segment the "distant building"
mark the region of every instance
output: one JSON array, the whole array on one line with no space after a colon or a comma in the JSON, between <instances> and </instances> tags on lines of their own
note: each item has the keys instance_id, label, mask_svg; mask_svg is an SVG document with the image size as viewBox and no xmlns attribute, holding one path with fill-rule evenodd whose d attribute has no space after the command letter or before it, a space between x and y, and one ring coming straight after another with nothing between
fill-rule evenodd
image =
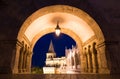
<instances>
[{"instance_id":1,"label":"distant building","mask_svg":"<svg viewBox=\"0 0 120 79\"><path fill-rule=\"evenodd\" d=\"M65 50L66 56L65 56L58 58L60 57L56 57L56 52L55 54L54 48L52 42L51 40L50 45L47 55L46 53L46 62L45 60L46 65L47 66L43 67L43 70L44 74L57 74L72 73L79 72L80 70L80 66L79 57L78 53L79 53L76 47L72 47L72 49L67 49Z\"/></svg>"},{"instance_id":2,"label":"distant building","mask_svg":"<svg viewBox=\"0 0 120 79\"><path fill-rule=\"evenodd\" d=\"M43 67L44 74L60 74L61 73L60 69L62 66L66 66L66 57L62 57L60 58L56 57L56 53L55 53L52 41L51 40L48 52L46 55L46 62L45 60L46 65L47 66Z\"/></svg>"}]
</instances>

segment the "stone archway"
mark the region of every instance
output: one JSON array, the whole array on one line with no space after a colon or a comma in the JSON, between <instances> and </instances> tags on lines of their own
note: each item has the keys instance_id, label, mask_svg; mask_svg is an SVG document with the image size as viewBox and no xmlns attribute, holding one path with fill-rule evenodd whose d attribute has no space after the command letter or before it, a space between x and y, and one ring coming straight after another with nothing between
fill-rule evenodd
<instances>
[{"instance_id":1,"label":"stone archway","mask_svg":"<svg viewBox=\"0 0 120 79\"><path fill-rule=\"evenodd\" d=\"M31 61L32 55L32 50L37 40L45 34L52 32L53 32L56 24L56 20L59 20L61 24L62 32L72 37L77 43L81 51L81 60L84 60L80 63L82 63L82 72L86 72L84 71L85 63L86 63L85 60L86 60L84 56L84 49L85 47L89 49L92 53L91 52L91 56L93 52L90 48L88 48L88 45L92 45L90 44L94 42L97 44L95 45L99 45L105 41L103 34L99 26L88 14L81 10L74 7L63 5L53 5L55 6L50 6L43 8L39 10L34 13L29 17L27 19L23 24L18 34L18 38L17 36L18 41L17 46L15 63L13 71L15 73L25 73L30 72ZM98 62L97 60L99 67L99 71L98 69L96 70L102 73L103 73L102 70L106 69L104 73L108 73L107 61L106 60L105 51L104 47L101 48L100 46L96 48L96 49L98 53ZM19 54L21 50L25 53L25 57L29 59L29 62L27 59L26 64L27 62L26 66L28 66L20 69L18 69L18 67L19 65L24 64L21 62L20 64L18 62L20 57ZM100 58L102 54L103 55L104 55L103 59ZM105 60L105 62L103 63L100 61ZM23 71L21 72L18 71L21 70L23 69ZM26 50L24 50L20 48L24 48ZM49 17L47 20L45 19L48 17ZM88 64L89 62L91 60L88 60ZM104 66L102 65L101 64L101 63L105 65ZM21 42L24 41L24 44ZM95 63L91 61L92 62L91 64ZM101 52L105 52L103 53L101 54ZM67 16L67 18L64 17ZM46 25L46 26L43 25L47 24ZM94 66L93 66L93 67L97 68ZM45 22L46 20L46 24ZM105 46L104 44L103 46ZM90 53L89 51L88 53ZM92 73L91 71L90 73ZM37 25L38 24L40 25Z\"/></svg>"}]
</instances>

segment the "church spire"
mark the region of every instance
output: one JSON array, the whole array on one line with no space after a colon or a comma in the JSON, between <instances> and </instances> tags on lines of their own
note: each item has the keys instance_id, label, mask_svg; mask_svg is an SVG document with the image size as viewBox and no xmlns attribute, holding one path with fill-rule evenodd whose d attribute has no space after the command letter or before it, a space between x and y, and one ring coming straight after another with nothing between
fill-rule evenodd
<instances>
[{"instance_id":1,"label":"church spire","mask_svg":"<svg viewBox=\"0 0 120 79\"><path fill-rule=\"evenodd\" d=\"M50 52L53 53L51 52L55 53L52 40L51 39L50 44L48 52Z\"/></svg>"}]
</instances>

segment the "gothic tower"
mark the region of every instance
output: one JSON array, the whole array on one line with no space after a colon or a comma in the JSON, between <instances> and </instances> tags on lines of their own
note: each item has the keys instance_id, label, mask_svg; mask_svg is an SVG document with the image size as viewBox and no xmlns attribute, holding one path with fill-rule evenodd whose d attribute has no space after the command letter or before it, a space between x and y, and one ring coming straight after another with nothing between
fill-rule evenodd
<instances>
[{"instance_id":1,"label":"gothic tower","mask_svg":"<svg viewBox=\"0 0 120 79\"><path fill-rule=\"evenodd\" d=\"M56 57L56 54L54 50L53 42L51 40L50 43L49 49L46 55L47 55L47 59L51 59Z\"/></svg>"}]
</instances>

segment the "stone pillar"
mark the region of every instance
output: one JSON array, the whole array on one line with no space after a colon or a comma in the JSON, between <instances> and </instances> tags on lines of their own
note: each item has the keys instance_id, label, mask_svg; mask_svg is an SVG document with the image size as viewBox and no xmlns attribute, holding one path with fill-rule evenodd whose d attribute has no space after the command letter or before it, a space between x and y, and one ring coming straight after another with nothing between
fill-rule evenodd
<instances>
[{"instance_id":1,"label":"stone pillar","mask_svg":"<svg viewBox=\"0 0 120 79\"><path fill-rule=\"evenodd\" d=\"M29 72L29 62L30 58L29 53L27 53L27 57L26 64L26 72Z\"/></svg>"},{"instance_id":2,"label":"stone pillar","mask_svg":"<svg viewBox=\"0 0 120 79\"><path fill-rule=\"evenodd\" d=\"M29 55L28 50L27 48L26 54L25 57L26 55L25 60L25 67L27 73L27 69L28 57L28 53Z\"/></svg>"},{"instance_id":3,"label":"stone pillar","mask_svg":"<svg viewBox=\"0 0 120 79\"><path fill-rule=\"evenodd\" d=\"M23 73L23 67L22 69L23 63L23 54L25 50L24 43L22 40L22 46L20 50L19 61L18 70L19 68L19 73Z\"/></svg>"},{"instance_id":4,"label":"stone pillar","mask_svg":"<svg viewBox=\"0 0 120 79\"><path fill-rule=\"evenodd\" d=\"M97 46L97 50L100 52L98 52L99 56L98 58L99 62L98 61L99 69L99 73L105 73L109 74L110 72L110 66L111 66L109 53L108 52L105 42L102 43Z\"/></svg>"},{"instance_id":5,"label":"stone pillar","mask_svg":"<svg viewBox=\"0 0 120 79\"><path fill-rule=\"evenodd\" d=\"M98 73L98 60L97 51L95 45L96 47L96 43L93 43L92 48L92 59L93 69L93 73Z\"/></svg>"},{"instance_id":6,"label":"stone pillar","mask_svg":"<svg viewBox=\"0 0 120 79\"><path fill-rule=\"evenodd\" d=\"M84 67L85 68L84 71L87 72L88 72L88 58L87 53L87 49L85 47L84 52L84 64L85 62Z\"/></svg>"},{"instance_id":7,"label":"stone pillar","mask_svg":"<svg viewBox=\"0 0 120 79\"><path fill-rule=\"evenodd\" d=\"M106 44L107 49L110 56L110 62L111 64L110 73L120 73L120 53L119 42L117 41L107 41Z\"/></svg>"},{"instance_id":8,"label":"stone pillar","mask_svg":"<svg viewBox=\"0 0 120 79\"><path fill-rule=\"evenodd\" d=\"M104 47L105 53L106 58L107 68L109 71L109 73L120 73L120 72L119 69L120 71L119 59L120 55L119 52L118 48L119 50L118 46L119 48L118 44L119 45L118 41L106 41L100 45L102 46L100 47Z\"/></svg>"},{"instance_id":9,"label":"stone pillar","mask_svg":"<svg viewBox=\"0 0 120 79\"><path fill-rule=\"evenodd\" d=\"M28 73L31 73L31 65L33 52L29 51L29 54L28 65L27 69L28 67Z\"/></svg>"},{"instance_id":10,"label":"stone pillar","mask_svg":"<svg viewBox=\"0 0 120 79\"><path fill-rule=\"evenodd\" d=\"M26 55L26 66L25 66L27 74L29 71L29 66L30 58L30 54L29 47L28 47Z\"/></svg>"},{"instance_id":11,"label":"stone pillar","mask_svg":"<svg viewBox=\"0 0 120 79\"><path fill-rule=\"evenodd\" d=\"M27 64L27 57L28 51L28 47L26 45L25 51L26 49L24 59L24 71L26 74L27 70L26 66Z\"/></svg>"},{"instance_id":12,"label":"stone pillar","mask_svg":"<svg viewBox=\"0 0 120 79\"><path fill-rule=\"evenodd\" d=\"M26 55L27 55L26 58L26 65L25 69L26 67L26 72L27 74L31 73L31 67L32 57L33 53L31 52L29 47L28 47Z\"/></svg>"},{"instance_id":13,"label":"stone pillar","mask_svg":"<svg viewBox=\"0 0 120 79\"><path fill-rule=\"evenodd\" d=\"M87 71L89 72L90 68L90 60L88 52L87 51L87 55L88 67Z\"/></svg>"},{"instance_id":14,"label":"stone pillar","mask_svg":"<svg viewBox=\"0 0 120 79\"><path fill-rule=\"evenodd\" d=\"M24 72L26 72L26 68L27 60L27 49L26 51L24 61Z\"/></svg>"},{"instance_id":15,"label":"stone pillar","mask_svg":"<svg viewBox=\"0 0 120 79\"><path fill-rule=\"evenodd\" d=\"M27 45L25 45L25 49L23 53L23 62L22 67L22 71L25 72L25 66L26 62L24 61L26 61L26 57Z\"/></svg>"},{"instance_id":16,"label":"stone pillar","mask_svg":"<svg viewBox=\"0 0 120 79\"><path fill-rule=\"evenodd\" d=\"M87 54L85 54L86 62L85 60L86 63L85 68L85 72L88 72L88 59Z\"/></svg>"},{"instance_id":17,"label":"stone pillar","mask_svg":"<svg viewBox=\"0 0 120 79\"><path fill-rule=\"evenodd\" d=\"M91 73L93 69L92 62L92 54L90 48L92 47L88 46L88 55L87 53L88 57L87 55L88 59L88 72L90 72Z\"/></svg>"},{"instance_id":18,"label":"stone pillar","mask_svg":"<svg viewBox=\"0 0 120 79\"><path fill-rule=\"evenodd\" d=\"M81 62L80 67L81 71L80 69L81 73L83 73L85 72L85 67L84 54L82 52L80 55Z\"/></svg>"},{"instance_id":19,"label":"stone pillar","mask_svg":"<svg viewBox=\"0 0 120 79\"><path fill-rule=\"evenodd\" d=\"M17 41L16 48L15 47L16 51L15 49L16 55L15 53L16 57L15 55L15 59L14 62L15 60L14 65L12 72L14 74L19 73L19 69L18 71L19 67L19 61L20 57L19 59L20 55L20 50L22 46L21 42Z\"/></svg>"}]
</instances>

